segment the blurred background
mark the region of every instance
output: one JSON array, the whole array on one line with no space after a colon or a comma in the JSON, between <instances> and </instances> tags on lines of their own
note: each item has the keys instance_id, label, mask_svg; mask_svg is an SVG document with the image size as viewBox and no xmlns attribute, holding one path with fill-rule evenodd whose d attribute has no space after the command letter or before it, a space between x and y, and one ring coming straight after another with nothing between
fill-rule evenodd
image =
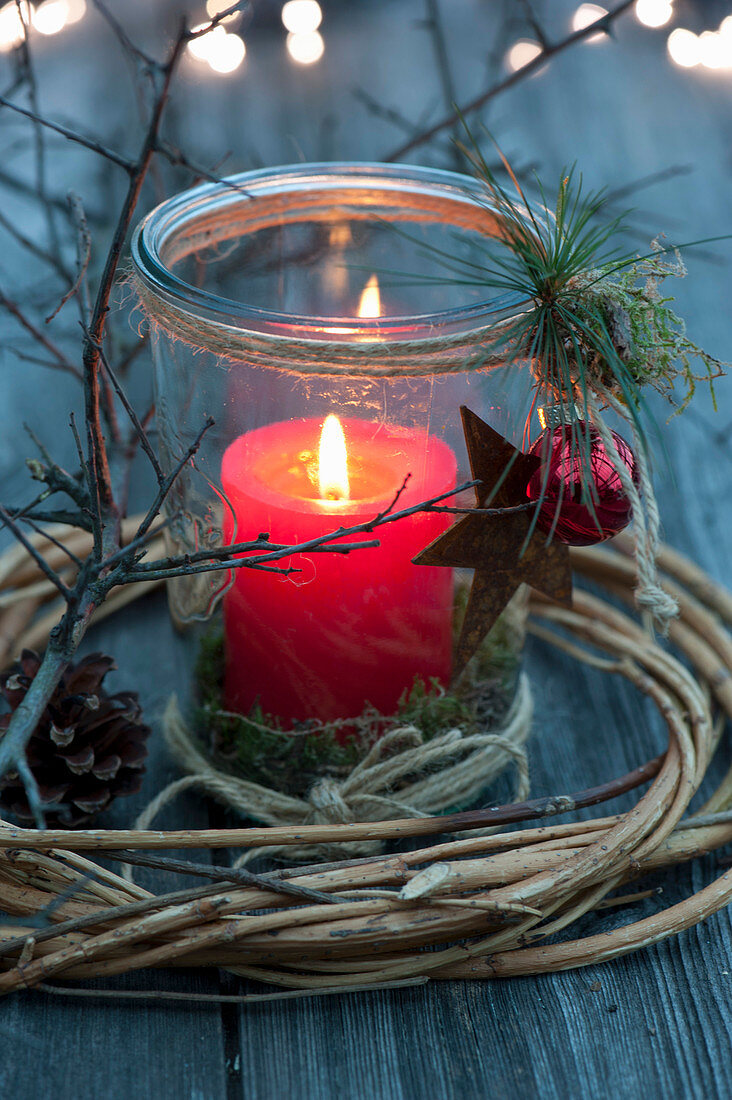
<instances>
[{"instance_id":1,"label":"blurred background","mask_svg":"<svg viewBox=\"0 0 732 1100\"><path fill-rule=\"evenodd\" d=\"M158 157L141 199L139 214L208 174L227 174L264 166L318 160L401 160L455 169L465 167L448 127L428 141L422 136L457 104L464 105L512 76L516 81L468 117L472 131L481 138L488 127L529 190L536 194L534 170L553 193L563 168L576 162L588 189L607 187L613 195L613 213L632 207L630 246L643 253L660 233L670 242L696 241L732 232L730 193L732 158L732 0L636 0L612 25L610 34L595 35L559 50L536 72L521 77L521 70L537 56L543 35L552 48L604 13L602 6L568 0L292 0L253 0L247 9L187 46L163 127L168 157ZM0 8L0 94L126 156L136 156L151 98L151 72L135 46L160 59L184 15L197 26L227 6L220 0L108 0L106 19L91 0L10 0ZM28 119L0 105L0 294L16 303L72 360L80 351L77 311L67 306L46 327L44 319L58 302L58 275L33 249L55 232L71 267L75 263L76 235L65 214L69 189L81 196L93 235L91 275L100 270L128 179L118 165L51 130L38 131ZM23 424L53 435L59 460L74 455L67 411L78 403L78 384L67 374L43 372L35 339L17 317L5 311L0 319L2 341L0 470L13 504L28 492L24 458L32 451ZM729 244L720 241L685 252L691 276L672 287L693 339L722 360L729 357ZM730 420L723 409L713 417L708 393L690 411L678 459L675 422L668 431L670 460L659 465L659 477L680 508L693 510L697 472L712 432L724 455ZM117 356L136 355L137 323L121 310L112 329L112 350ZM149 360L143 347L128 382L139 409L150 403ZM26 50L19 10L29 26ZM130 297L122 286L116 304Z\"/></svg>"}]
</instances>

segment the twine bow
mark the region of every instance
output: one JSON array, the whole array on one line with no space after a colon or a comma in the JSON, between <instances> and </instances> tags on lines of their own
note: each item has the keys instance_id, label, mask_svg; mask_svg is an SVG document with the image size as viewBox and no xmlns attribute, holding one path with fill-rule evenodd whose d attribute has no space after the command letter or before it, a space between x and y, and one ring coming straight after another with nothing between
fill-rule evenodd
<instances>
[{"instance_id":1,"label":"twine bow","mask_svg":"<svg viewBox=\"0 0 732 1100\"><path fill-rule=\"evenodd\" d=\"M517 771L516 800L524 800L529 794L528 758L524 747L532 721L533 703L528 678L522 673L511 708L502 729L466 735L457 727L426 741L417 726L405 726L386 733L344 778L324 777L318 780L303 799L222 772L206 757L185 722L175 696L170 699L163 718L163 733L170 752L187 775L167 786L140 814L135 828L147 829L162 808L187 789L198 789L243 816L270 825L336 824L412 817L431 816L475 801L491 780L513 760ZM324 846L286 847L288 859L309 859L323 854L328 858L373 854L382 850L380 842L365 841ZM270 856L286 850L273 847L246 850L237 866L266 851Z\"/></svg>"}]
</instances>

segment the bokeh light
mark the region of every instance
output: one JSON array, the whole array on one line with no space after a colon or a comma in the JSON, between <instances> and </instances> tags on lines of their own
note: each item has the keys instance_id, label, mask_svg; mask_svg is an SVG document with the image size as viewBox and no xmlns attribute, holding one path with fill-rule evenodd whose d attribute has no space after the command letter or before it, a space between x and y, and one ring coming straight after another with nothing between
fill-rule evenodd
<instances>
[{"instance_id":1,"label":"bokeh light","mask_svg":"<svg viewBox=\"0 0 732 1100\"><path fill-rule=\"evenodd\" d=\"M68 0L46 0L42 5L36 8L32 16L32 25L34 30L45 36L51 36L60 32L68 24L69 8Z\"/></svg>"},{"instance_id":2,"label":"bokeh light","mask_svg":"<svg viewBox=\"0 0 732 1100\"><path fill-rule=\"evenodd\" d=\"M538 42L528 39L519 39L509 50L507 54L506 61L508 68L515 72L524 67L536 58L542 51L542 47Z\"/></svg>"},{"instance_id":3,"label":"bokeh light","mask_svg":"<svg viewBox=\"0 0 732 1100\"><path fill-rule=\"evenodd\" d=\"M209 18L213 19L232 6L235 0L207 0L206 5L206 12ZM232 25L238 22L241 18L241 11L236 11L231 14L221 21L221 25Z\"/></svg>"},{"instance_id":4,"label":"bokeh light","mask_svg":"<svg viewBox=\"0 0 732 1100\"><path fill-rule=\"evenodd\" d=\"M215 47L209 54L207 58L208 63L212 70L221 74L230 74L240 67L246 55L246 47L243 39L236 35L227 33L222 40L216 42Z\"/></svg>"},{"instance_id":5,"label":"bokeh light","mask_svg":"<svg viewBox=\"0 0 732 1100\"><path fill-rule=\"evenodd\" d=\"M283 6L281 15L283 24L288 31L294 34L303 34L316 31L322 22L322 10L317 0L289 0Z\"/></svg>"},{"instance_id":6,"label":"bokeh light","mask_svg":"<svg viewBox=\"0 0 732 1100\"><path fill-rule=\"evenodd\" d=\"M316 63L323 56L325 45L322 35L317 31L289 33L286 42L288 52L291 58L299 64L308 65Z\"/></svg>"},{"instance_id":7,"label":"bokeh light","mask_svg":"<svg viewBox=\"0 0 732 1100\"><path fill-rule=\"evenodd\" d=\"M67 25L71 25L76 23L82 19L86 13L87 7L86 0L66 0L67 4Z\"/></svg>"},{"instance_id":8,"label":"bokeh light","mask_svg":"<svg viewBox=\"0 0 732 1100\"><path fill-rule=\"evenodd\" d=\"M586 28L607 14L607 10L599 5L592 3L583 3L576 10L573 16L571 25L573 31L577 32ZM600 32L590 36L585 40L589 43L598 43L603 41L607 37L604 32Z\"/></svg>"},{"instance_id":9,"label":"bokeh light","mask_svg":"<svg viewBox=\"0 0 732 1100\"><path fill-rule=\"evenodd\" d=\"M638 20L644 25L653 28L661 27L667 24L672 17L673 11L671 0L637 0L635 7L635 13Z\"/></svg>"},{"instance_id":10,"label":"bokeh light","mask_svg":"<svg viewBox=\"0 0 732 1100\"><path fill-rule=\"evenodd\" d=\"M228 33L222 25L218 25L210 31L190 41L188 45L188 50L193 57L200 61L207 63L214 72L224 75L231 73L240 67L246 55L246 47L243 40L239 35ZM203 24L193 30L201 30L207 24Z\"/></svg>"},{"instance_id":11,"label":"bokeh light","mask_svg":"<svg viewBox=\"0 0 732 1100\"><path fill-rule=\"evenodd\" d=\"M701 59L699 39L693 32L678 27L668 37L667 48L670 56L675 63L681 67L690 68L699 64Z\"/></svg>"},{"instance_id":12,"label":"bokeh light","mask_svg":"<svg viewBox=\"0 0 732 1100\"><path fill-rule=\"evenodd\" d=\"M0 9L0 52L6 52L17 46L24 39L24 28L30 25L33 15L33 7L25 0L22 4L20 13L14 0L11 0Z\"/></svg>"},{"instance_id":13,"label":"bokeh light","mask_svg":"<svg viewBox=\"0 0 732 1100\"><path fill-rule=\"evenodd\" d=\"M698 38L699 60L704 67L711 69L719 69L727 67L730 51L728 42L719 32L705 31Z\"/></svg>"},{"instance_id":14,"label":"bokeh light","mask_svg":"<svg viewBox=\"0 0 732 1100\"><path fill-rule=\"evenodd\" d=\"M227 32L221 27L217 27L207 33L192 39L188 44L187 48L189 53L198 60L207 61L211 46L212 39L216 36L225 36ZM191 28L194 33L201 31L207 24L201 24Z\"/></svg>"}]
</instances>

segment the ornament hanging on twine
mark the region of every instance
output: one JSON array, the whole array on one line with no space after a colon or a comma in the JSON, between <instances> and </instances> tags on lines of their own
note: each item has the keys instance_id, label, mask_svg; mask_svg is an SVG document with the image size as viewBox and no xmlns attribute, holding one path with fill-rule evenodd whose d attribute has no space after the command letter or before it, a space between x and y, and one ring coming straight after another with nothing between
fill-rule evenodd
<instances>
[{"instance_id":1,"label":"ornament hanging on twine","mask_svg":"<svg viewBox=\"0 0 732 1100\"><path fill-rule=\"evenodd\" d=\"M596 427L580 420L575 419L555 426L548 424L528 452L540 459L541 466L531 475L526 490L528 499L536 503L538 510L536 522L539 530L568 545L585 546L603 542L622 531L631 520L632 503L624 488L616 462L611 458ZM619 434L612 430L611 435L616 454L627 468L633 481L637 485L636 459L631 448Z\"/></svg>"}]
</instances>

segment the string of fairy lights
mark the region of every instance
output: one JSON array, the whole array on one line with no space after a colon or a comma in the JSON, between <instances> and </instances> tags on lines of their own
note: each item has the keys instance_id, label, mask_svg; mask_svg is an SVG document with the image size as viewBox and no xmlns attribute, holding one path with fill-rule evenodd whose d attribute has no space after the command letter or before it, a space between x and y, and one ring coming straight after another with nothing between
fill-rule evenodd
<instances>
[{"instance_id":1,"label":"string of fairy lights","mask_svg":"<svg viewBox=\"0 0 732 1100\"><path fill-rule=\"evenodd\" d=\"M55 36L82 20L88 9L87 0L42 0L38 4L27 0L8 0L0 9L0 52L8 52L20 44L28 29L44 37ZM698 33L679 25L667 33L667 51L672 62L683 68L697 68L732 73L732 14L722 19L717 29L709 29ZM325 53L325 41L321 32L323 13L318 0L286 0L281 7L281 22L286 33L285 44L288 55L295 64L305 66L317 64ZM191 60L216 74L229 75L240 69L246 59L247 47L241 31L242 14L236 13L190 43L188 49ZM676 17L675 0L636 0L634 8L636 19L647 28L665 29ZM542 51L541 43L525 36L513 43L506 53L505 64L510 71L517 71L535 59ZM571 29L577 32L607 14L607 9L596 3L581 3L571 16ZM231 6L232 0L206 0L198 29L203 29L210 20ZM604 32L586 38L588 44L596 44L606 39Z\"/></svg>"},{"instance_id":2,"label":"string of fairy lights","mask_svg":"<svg viewBox=\"0 0 732 1100\"><path fill-rule=\"evenodd\" d=\"M667 50L672 62L683 68L699 67L711 70L727 70L732 72L732 14L722 20L717 30L705 30L698 35L688 28L677 27L668 34ZM648 28L659 29L667 26L675 16L674 0L636 0L634 10L637 20ZM531 63L542 51L541 43L529 38L521 38L511 45L506 55L506 65L509 70L516 71ZM596 3L581 3L571 17L571 29L578 32L607 14L607 9ZM589 36L586 40L588 44L601 43L607 37L603 32Z\"/></svg>"},{"instance_id":3,"label":"string of fairy lights","mask_svg":"<svg viewBox=\"0 0 732 1100\"><path fill-rule=\"evenodd\" d=\"M21 43L27 29L47 37L59 34L81 20L87 11L87 0L44 0L36 5L29 0L9 0L0 9L0 52L9 52ZM319 61L325 51L325 43L320 30L323 14L318 0L287 0L280 9L287 52L293 62L300 65L312 65ZM237 30L242 20L241 13L234 13L210 31L191 42L188 47L189 56L195 61L205 65L214 73L227 75L239 69L246 58L246 42ZM207 0L198 29L204 28L206 17L210 20L232 6L232 0Z\"/></svg>"},{"instance_id":4,"label":"string of fairy lights","mask_svg":"<svg viewBox=\"0 0 732 1100\"><path fill-rule=\"evenodd\" d=\"M325 43L319 29L322 22L322 10L317 0L287 0L281 11L282 24L287 32L286 43L287 52L294 62L301 65L312 65L321 59L325 49ZM240 67L246 56L246 43L236 29L241 20L241 13L234 13L214 28L189 44L188 51L195 60L207 65L214 73L227 74L235 71ZM207 0L205 10L209 20L231 7L232 0ZM202 30L206 24L202 23L196 29Z\"/></svg>"}]
</instances>

